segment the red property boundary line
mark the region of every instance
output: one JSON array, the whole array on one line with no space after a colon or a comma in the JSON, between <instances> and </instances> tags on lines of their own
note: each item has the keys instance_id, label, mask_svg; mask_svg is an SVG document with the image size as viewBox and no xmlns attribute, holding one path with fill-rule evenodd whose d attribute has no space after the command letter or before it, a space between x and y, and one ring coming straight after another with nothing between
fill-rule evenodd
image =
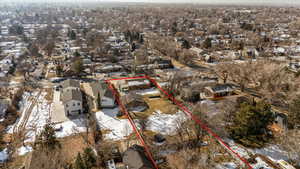
<instances>
[{"instance_id":1,"label":"red property boundary line","mask_svg":"<svg viewBox=\"0 0 300 169\"><path fill-rule=\"evenodd\" d=\"M223 146L238 159L249 169L253 169L253 168L247 160L242 157L228 145L223 140L223 139L214 132L205 124L197 117L184 105L163 89L161 87L155 80L150 77L146 75L145 76L129 77L119 78L107 80L106 81L110 86L116 97L116 99L121 108L125 113L138 137L139 137L141 143L144 147L148 156L155 167L157 169L159 169L158 168L153 158L149 149L138 130L135 124L127 111L124 106L119 99L119 95L116 95L117 90L114 87L110 82L111 81L121 80L132 79L147 79L152 83L159 89L184 112L185 112L186 115L190 116L192 120L197 123L200 127L206 131L213 137Z\"/></svg>"},{"instance_id":2,"label":"red property boundary line","mask_svg":"<svg viewBox=\"0 0 300 169\"><path fill-rule=\"evenodd\" d=\"M152 164L155 169L158 169L158 167L153 157L149 148L145 142L142 136L138 130L133 120L128 112L125 107L120 100L119 92L118 92L110 81L116 80L133 79L138 79L145 78L145 76L140 76L142 77L125 78L115 79L106 80L106 82L109 86L109 87L113 93L118 104L121 109L122 113L123 111L127 117L128 121L129 119L130 124L135 132L140 142L143 146L146 152L146 153Z\"/></svg>"}]
</instances>

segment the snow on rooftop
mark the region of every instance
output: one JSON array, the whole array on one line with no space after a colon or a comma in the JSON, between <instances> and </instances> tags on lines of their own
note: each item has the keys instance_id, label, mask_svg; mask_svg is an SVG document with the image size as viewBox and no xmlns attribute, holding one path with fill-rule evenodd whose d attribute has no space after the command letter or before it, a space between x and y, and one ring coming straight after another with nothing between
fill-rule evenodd
<instances>
[{"instance_id":1,"label":"snow on rooftop","mask_svg":"<svg viewBox=\"0 0 300 169\"><path fill-rule=\"evenodd\" d=\"M141 81L137 80L138 81L128 81L128 86L133 86L146 85L150 84L149 80L145 80Z\"/></svg>"},{"instance_id":2,"label":"snow on rooftop","mask_svg":"<svg viewBox=\"0 0 300 169\"><path fill-rule=\"evenodd\" d=\"M126 119L120 119L116 118L116 115L119 110L120 109L117 108L113 109L104 109L100 111L96 112L96 117L97 121L101 128L102 129L106 129L110 131L109 133L105 134L105 139L119 140L123 139L127 136L131 134L133 131L133 130L128 120Z\"/></svg>"},{"instance_id":3,"label":"snow on rooftop","mask_svg":"<svg viewBox=\"0 0 300 169\"><path fill-rule=\"evenodd\" d=\"M175 114L163 114L159 111L157 111L156 114L149 116L148 119L146 129L166 135L172 135L176 134L176 130L187 118L185 114L183 112L179 111Z\"/></svg>"},{"instance_id":4,"label":"snow on rooftop","mask_svg":"<svg viewBox=\"0 0 300 169\"><path fill-rule=\"evenodd\" d=\"M136 93L140 95L149 95L160 94L160 91L158 89L154 88L149 88L151 89L146 89L137 91Z\"/></svg>"},{"instance_id":5,"label":"snow on rooftop","mask_svg":"<svg viewBox=\"0 0 300 169\"><path fill-rule=\"evenodd\" d=\"M32 151L34 149L30 146L24 146L20 147L17 151L19 156L22 156Z\"/></svg>"}]
</instances>

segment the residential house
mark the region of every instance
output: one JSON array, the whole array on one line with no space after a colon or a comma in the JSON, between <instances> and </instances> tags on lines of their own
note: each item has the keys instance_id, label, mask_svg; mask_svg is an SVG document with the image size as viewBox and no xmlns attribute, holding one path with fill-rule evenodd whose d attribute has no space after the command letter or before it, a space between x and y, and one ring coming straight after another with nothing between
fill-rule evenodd
<instances>
[{"instance_id":1,"label":"residential house","mask_svg":"<svg viewBox=\"0 0 300 169\"><path fill-rule=\"evenodd\" d=\"M85 85L84 84L84 89L86 93L89 97L89 103L92 109L105 108L112 108L116 106L115 101L115 99L111 90L109 89L107 84L103 82L92 82Z\"/></svg>"},{"instance_id":2,"label":"residential house","mask_svg":"<svg viewBox=\"0 0 300 169\"><path fill-rule=\"evenodd\" d=\"M138 145L133 145L127 150L125 152L123 156L123 162L128 169L152 169L153 167L150 161L148 160L146 154L145 156L145 152L144 148Z\"/></svg>"},{"instance_id":3,"label":"residential house","mask_svg":"<svg viewBox=\"0 0 300 169\"><path fill-rule=\"evenodd\" d=\"M60 99L63 104L65 113L67 117L71 116L75 116L82 113L83 112L82 101L82 94L80 89L80 85L78 81L72 79L68 79L68 80L63 81L61 85L62 85L61 96L60 94Z\"/></svg>"},{"instance_id":4,"label":"residential house","mask_svg":"<svg viewBox=\"0 0 300 169\"><path fill-rule=\"evenodd\" d=\"M125 95L121 97L121 100L124 106L126 107L127 111L140 112L144 111L149 108L148 104L145 102L142 96L137 94L134 92L130 92L130 93Z\"/></svg>"},{"instance_id":5,"label":"residential house","mask_svg":"<svg viewBox=\"0 0 300 169\"><path fill-rule=\"evenodd\" d=\"M218 84L214 86L208 86L204 88L204 93L202 95L203 98L213 98L211 99L220 98L222 97L234 95L234 87L233 89L232 85L226 84Z\"/></svg>"},{"instance_id":6,"label":"residential house","mask_svg":"<svg viewBox=\"0 0 300 169\"><path fill-rule=\"evenodd\" d=\"M151 84L149 80L145 79L128 79L130 80L126 80L121 84L119 86L120 90L124 92L126 92L132 90L146 89L150 87Z\"/></svg>"}]
</instances>

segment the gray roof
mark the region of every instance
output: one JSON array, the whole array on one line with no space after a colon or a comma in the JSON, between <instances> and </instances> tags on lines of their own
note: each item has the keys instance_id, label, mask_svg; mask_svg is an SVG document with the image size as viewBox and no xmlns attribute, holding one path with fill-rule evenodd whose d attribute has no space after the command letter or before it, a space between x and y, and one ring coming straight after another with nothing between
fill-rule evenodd
<instances>
[{"instance_id":1,"label":"gray roof","mask_svg":"<svg viewBox=\"0 0 300 169\"><path fill-rule=\"evenodd\" d=\"M78 81L73 79L68 79L64 81L63 81L61 85L62 85L63 88L73 87L78 88L80 88L80 85Z\"/></svg>"},{"instance_id":2,"label":"gray roof","mask_svg":"<svg viewBox=\"0 0 300 169\"><path fill-rule=\"evenodd\" d=\"M100 93L100 97L104 97L103 96L110 98L113 98L113 94L111 90L109 88L107 84L103 82L93 82L89 84L91 85L90 86L92 90L94 97L97 97L98 95L98 93Z\"/></svg>"},{"instance_id":3,"label":"gray roof","mask_svg":"<svg viewBox=\"0 0 300 169\"><path fill-rule=\"evenodd\" d=\"M82 94L80 90L78 89L79 90L74 89L76 90L72 89L68 89L61 92L61 101L64 103L69 101L72 100L82 101Z\"/></svg>"},{"instance_id":4,"label":"gray roof","mask_svg":"<svg viewBox=\"0 0 300 169\"><path fill-rule=\"evenodd\" d=\"M128 166L131 169L152 169L153 167L151 163L147 158L145 154L144 148L140 146L136 145L134 145L127 150L126 151L123 156L123 160L124 164Z\"/></svg>"},{"instance_id":5,"label":"gray roof","mask_svg":"<svg viewBox=\"0 0 300 169\"><path fill-rule=\"evenodd\" d=\"M96 97L97 97L99 92L100 94L102 90L101 89L101 84L100 86L99 82L92 82L88 85L90 85L92 92L93 96Z\"/></svg>"}]
</instances>

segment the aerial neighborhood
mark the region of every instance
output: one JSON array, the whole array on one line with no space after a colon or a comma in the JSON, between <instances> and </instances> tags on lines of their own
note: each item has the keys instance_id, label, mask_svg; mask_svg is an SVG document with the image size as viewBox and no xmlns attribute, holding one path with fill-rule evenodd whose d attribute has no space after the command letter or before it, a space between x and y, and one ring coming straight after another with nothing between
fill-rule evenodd
<instances>
[{"instance_id":1,"label":"aerial neighborhood","mask_svg":"<svg viewBox=\"0 0 300 169\"><path fill-rule=\"evenodd\" d=\"M0 168L9 169L182 169L300 169L300 6L276 5L269 4L259 5L239 5L179 4L130 2L86 2L82 0L77 2L0 2Z\"/></svg>"}]
</instances>

